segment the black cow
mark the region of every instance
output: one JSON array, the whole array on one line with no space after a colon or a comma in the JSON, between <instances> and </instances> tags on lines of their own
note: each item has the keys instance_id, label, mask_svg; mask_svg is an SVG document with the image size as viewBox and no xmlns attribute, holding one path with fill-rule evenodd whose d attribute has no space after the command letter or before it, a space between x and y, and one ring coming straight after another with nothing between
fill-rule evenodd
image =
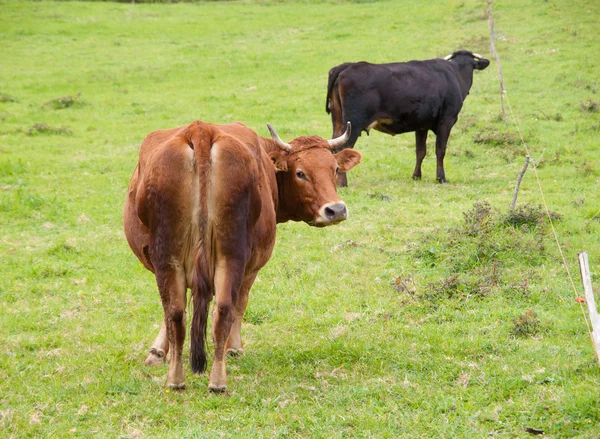
<instances>
[{"instance_id":1,"label":"black cow","mask_svg":"<svg viewBox=\"0 0 600 439\"><path fill-rule=\"evenodd\" d=\"M352 148L362 131L376 130L392 135L414 131L416 135L416 165L412 178L421 179L421 164L426 154L426 140L429 129L436 134L437 180L441 183L446 183L443 161L450 132L456 122L464 100L469 93L473 79L473 70L483 70L489 65L490 61L475 53L461 49L443 59L380 64L372 64L367 62L347 63L336 66L329 71L326 110L332 117L333 137L338 137L344 132L347 122L351 122L353 128L349 141L339 149ZM339 173L337 185L346 186L347 182L345 174Z\"/></svg>"}]
</instances>

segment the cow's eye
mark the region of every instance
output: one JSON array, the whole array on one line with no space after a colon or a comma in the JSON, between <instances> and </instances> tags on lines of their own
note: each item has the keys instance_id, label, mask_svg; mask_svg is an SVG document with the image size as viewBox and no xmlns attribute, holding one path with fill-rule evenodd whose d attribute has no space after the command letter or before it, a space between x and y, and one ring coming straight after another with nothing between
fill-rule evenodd
<instances>
[{"instance_id":1,"label":"cow's eye","mask_svg":"<svg viewBox=\"0 0 600 439\"><path fill-rule=\"evenodd\" d=\"M306 175L301 170L297 170L296 172L296 176L300 179L305 180L307 179Z\"/></svg>"},{"instance_id":2,"label":"cow's eye","mask_svg":"<svg viewBox=\"0 0 600 439\"><path fill-rule=\"evenodd\" d=\"M339 167L337 166L336 165L335 174L337 176L339 171Z\"/></svg>"}]
</instances>

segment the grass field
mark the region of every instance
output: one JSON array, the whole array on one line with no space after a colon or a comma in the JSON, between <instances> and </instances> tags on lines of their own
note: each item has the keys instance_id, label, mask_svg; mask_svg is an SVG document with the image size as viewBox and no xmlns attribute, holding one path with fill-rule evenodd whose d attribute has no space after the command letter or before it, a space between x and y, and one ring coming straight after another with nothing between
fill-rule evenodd
<instances>
[{"instance_id":1,"label":"grass field","mask_svg":"<svg viewBox=\"0 0 600 439\"><path fill-rule=\"evenodd\" d=\"M363 163L349 174L349 187L339 191L351 211L349 220L334 228L316 229L300 224L280 224L274 256L261 273L251 294L243 331L246 355L228 360L229 388L225 395L209 394L206 375L193 375L186 362L187 391L165 391L166 367L148 368L141 365L161 322L162 310L153 276L140 265L123 238L121 211L141 140L152 130L179 126L197 119L221 123L241 121L265 137L270 121L285 141L306 133L331 137L331 122L324 110L328 69L344 61L386 62L442 57L461 47L489 56L489 31L485 1L225 2L170 4L0 1L0 437L251 438L523 438L538 432L544 438L600 438L600 371L577 296L582 294L576 252L588 251L595 290L600 292L600 9L596 1L507 0L494 4L495 34L510 106L508 128L501 118L497 64L475 75L474 85L451 136L445 163L449 185L437 185L432 147L424 163L422 182L410 179L414 163L414 136L363 135L355 147L363 153ZM524 177L515 213L508 210L525 154L515 121L531 153L577 292L573 290L547 220L539 206L542 201L532 166Z\"/></svg>"}]
</instances>

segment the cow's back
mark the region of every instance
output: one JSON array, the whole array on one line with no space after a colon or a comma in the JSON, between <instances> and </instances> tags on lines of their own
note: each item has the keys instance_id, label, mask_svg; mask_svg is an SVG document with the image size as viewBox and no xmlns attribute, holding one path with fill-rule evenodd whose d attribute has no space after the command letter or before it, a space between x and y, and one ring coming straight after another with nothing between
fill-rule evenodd
<instances>
[{"instance_id":1,"label":"cow's back","mask_svg":"<svg viewBox=\"0 0 600 439\"><path fill-rule=\"evenodd\" d=\"M130 182L124 213L125 234L132 249L145 267L153 271L170 263L171 256L185 263L187 273L190 269L190 256L185 254L186 244L193 241L192 227L194 220L195 201L198 184L195 171L194 152L183 137L186 127L180 127L175 129L155 131L147 136L142 143L140 148L138 164Z\"/></svg>"},{"instance_id":2,"label":"cow's back","mask_svg":"<svg viewBox=\"0 0 600 439\"><path fill-rule=\"evenodd\" d=\"M242 124L218 125L196 122L186 126L153 132L141 144L138 165L130 183L124 215L126 237L133 251L145 266L152 271L176 262L184 268L188 285L192 284L195 259L202 233L211 233L209 238L218 243L220 251L242 248L247 250L249 260L257 240L266 241L269 256L274 242L275 224L269 169L265 169L262 149L255 133ZM204 156L194 149L193 136L203 136L210 149ZM259 263L266 263L258 252ZM205 176L200 175L205 167L207 171Z\"/></svg>"},{"instance_id":3,"label":"cow's back","mask_svg":"<svg viewBox=\"0 0 600 439\"><path fill-rule=\"evenodd\" d=\"M440 119L448 114L455 115L461 110L463 100L455 70L449 62L441 59L380 64L360 62L347 65L337 76L337 85L344 102L344 114L361 114L360 118L369 123L379 120L387 122L382 130L390 134L414 131L420 129L434 129Z\"/></svg>"}]
</instances>

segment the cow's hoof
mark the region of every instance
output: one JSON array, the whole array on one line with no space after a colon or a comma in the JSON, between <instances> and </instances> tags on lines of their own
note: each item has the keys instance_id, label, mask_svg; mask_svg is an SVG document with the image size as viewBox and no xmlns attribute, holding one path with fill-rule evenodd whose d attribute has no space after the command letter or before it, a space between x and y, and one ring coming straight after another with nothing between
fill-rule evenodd
<instances>
[{"instance_id":1,"label":"cow's hoof","mask_svg":"<svg viewBox=\"0 0 600 439\"><path fill-rule=\"evenodd\" d=\"M149 353L148 356L144 362L144 365L149 366L156 366L164 364L166 355L164 351L165 350L160 349L152 348Z\"/></svg>"},{"instance_id":2,"label":"cow's hoof","mask_svg":"<svg viewBox=\"0 0 600 439\"><path fill-rule=\"evenodd\" d=\"M167 383L166 387L168 388L166 389L180 391L185 390L186 386L184 381L183 383Z\"/></svg>"},{"instance_id":3,"label":"cow's hoof","mask_svg":"<svg viewBox=\"0 0 600 439\"><path fill-rule=\"evenodd\" d=\"M209 384L208 388L210 389L208 390L214 393L222 393L226 392L227 388L227 386L225 385L215 385Z\"/></svg>"},{"instance_id":4,"label":"cow's hoof","mask_svg":"<svg viewBox=\"0 0 600 439\"><path fill-rule=\"evenodd\" d=\"M226 353L228 356L235 357L241 356L244 352L243 348L229 348Z\"/></svg>"},{"instance_id":5,"label":"cow's hoof","mask_svg":"<svg viewBox=\"0 0 600 439\"><path fill-rule=\"evenodd\" d=\"M446 184L449 182L444 178L442 179L438 179L438 182L441 184Z\"/></svg>"},{"instance_id":6,"label":"cow's hoof","mask_svg":"<svg viewBox=\"0 0 600 439\"><path fill-rule=\"evenodd\" d=\"M414 180L421 180L421 176L419 175L413 175L412 178Z\"/></svg>"}]
</instances>

